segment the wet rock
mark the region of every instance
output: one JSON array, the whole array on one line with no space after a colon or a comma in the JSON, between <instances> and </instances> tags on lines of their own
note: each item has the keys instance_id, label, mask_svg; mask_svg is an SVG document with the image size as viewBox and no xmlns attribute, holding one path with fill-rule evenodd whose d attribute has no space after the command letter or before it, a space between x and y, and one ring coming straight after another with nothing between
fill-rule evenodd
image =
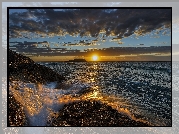
<instances>
[{"instance_id":1,"label":"wet rock","mask_svg":"<svg viewBox=\"0 0 179 134\"><path fill-rule=\"evenodd\" d=\"M54 81L62 82L65 78L56 72L49 68L45 66L37 64L31 59L27 57L17 53L9 49L9 68L8 69L9 73L9 77L10 81L13 80L20 80L24 82L27 82L38 83L38 82L43 84Z\"/></svg>"},{"instance_id":2,"label":"wet rock","mask_svg":"<svg viewBox=\"0 0 179 134\"><path fill-rule=\"evenodd\" d=\"M9 102L8 106L9 104L8 115L8 126L28 126L28 121L22 105L17 101L16 100L13 95L9 95Z\"/></svg>"},{"instance_id":3,"label":"wet rock","mask_svg":"<svg viewBox=\"0 0 179 134\"><path fill-rule=\"evenodd\" d=\"M64 108L59 111L59 113L58 117L53 120L50 126L87 126L85 127L94 126L101 126L105 127L110 126L149 126L149 124L133 120L132 120L126 115L120 113L116 110L109 106L105 104L103 104L97 101L81 101L79 102L75 102L68 105L65 105Z\"/></svg>"}]
</instances>

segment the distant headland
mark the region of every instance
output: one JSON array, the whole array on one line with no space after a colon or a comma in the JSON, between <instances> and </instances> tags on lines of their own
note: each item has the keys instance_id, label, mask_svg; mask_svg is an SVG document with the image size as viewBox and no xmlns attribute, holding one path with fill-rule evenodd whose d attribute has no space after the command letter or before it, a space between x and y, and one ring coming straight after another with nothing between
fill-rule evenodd
<instances>
[{"instance_id":1,"label":"distant headland","mask_svg":"<svg viewBox=\"0 0 179 134\"><path fill-rule=\"evenodd\" d=\"M67 62L88 62L84 59L75 59L74 60L70 60Z\"/></svg>"}]
</instances>

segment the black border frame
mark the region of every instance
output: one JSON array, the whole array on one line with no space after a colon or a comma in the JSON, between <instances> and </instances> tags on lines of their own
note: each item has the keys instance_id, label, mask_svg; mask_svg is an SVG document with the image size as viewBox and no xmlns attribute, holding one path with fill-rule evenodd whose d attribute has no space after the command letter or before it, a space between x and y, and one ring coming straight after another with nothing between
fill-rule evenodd
<instances>
[{"instance_id":1,"label":"black border frame","mask_svg":"<svg viewBox=\"0 0 179 134\"><path fill-rule=\"evenodd\" d=\"M149 126L152 127L172 127L173 122L172 115L172 7L7 7L7 127L56 127L54 126L10 126L9 121L9 90L9 59L9 10L12 9L171 9L171 61L167 61L171 63L171 126ZM76 127L74 126L56 126L59 127ZM78 126L81 127L93 127L91 126ZM131 127L142 127L140 126L129 126ZM154 62L162 62L162 61L151 61ZM114 127L112 126L103 126L106 127ZM135 61L127 61L130 62L137 62ZM127 127L129 127L128 126L124 126ZM142 61L137 61L140 62ZM99 126L94 126L97 127ZM144 62L146 62L145 60ZM119 127L121 127L120 125Z\"/></svg>"}]
</instances>

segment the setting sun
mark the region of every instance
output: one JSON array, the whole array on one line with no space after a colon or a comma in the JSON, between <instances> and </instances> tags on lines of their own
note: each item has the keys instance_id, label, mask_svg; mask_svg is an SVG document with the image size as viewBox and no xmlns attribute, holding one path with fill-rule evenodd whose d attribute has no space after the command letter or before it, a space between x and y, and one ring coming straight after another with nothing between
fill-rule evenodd
<instances>
[{"instance_id":1,"label":"setting sun","mask_svg":"<svg viewBox=\"0 0 179 134\"><path fill-rule=\"evenodd\" d=\"M97 61L98 60L98 56L94 55L92 57L93 61Z\"/></svg>"}]
</instances>

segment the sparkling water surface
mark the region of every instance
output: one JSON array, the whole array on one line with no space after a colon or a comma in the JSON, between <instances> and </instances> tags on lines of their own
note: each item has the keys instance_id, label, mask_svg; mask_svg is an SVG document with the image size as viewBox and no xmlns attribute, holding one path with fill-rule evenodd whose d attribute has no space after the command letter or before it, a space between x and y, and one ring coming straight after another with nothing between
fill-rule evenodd
<instances>
[{"instance_id":1,"label":"sparkling water surface","mask_svg":"<svg viewBox=\"0 0 179 134\"><path fill-rule=\"evenodd\" d=\"M29 126L46 126L47 122L51 122L51 117L55 115L64 105L69 103L87 100L95 100L99 101L108 105L131 118L132 119L138 121L147 122L153 126L171 126L171 62L52 62L54 63L48 62L44 63L38 63L46 66L51 68L55 71L64 76L65 76L66 80L59 84L57 80L46 84L45 85L32 83L26 83L19 81L14 81L9 83L9 88L10 94L13 94L16 99L24 106L24 109L30 122Z\"/></svg>"},{"instance_id":2,"label":"sparkling water surface","mask_svg":"<svg viewBox=\"0 0 179 134\"><path fill-rule=\"evenodd\" d=\"M88 99L94 98L108 104L109 105L121 112L128 113L132 118L146 120L150 122L151 124L159 126L171 126L171 62L57 62L55 63L39 63L49 67L58 72L66 77L67 81L65 81L65 85L73 85L73 89L76 85L76 88L85 89L90 88L92 96L86 95Z\"/></svg>"}]
</instances>

